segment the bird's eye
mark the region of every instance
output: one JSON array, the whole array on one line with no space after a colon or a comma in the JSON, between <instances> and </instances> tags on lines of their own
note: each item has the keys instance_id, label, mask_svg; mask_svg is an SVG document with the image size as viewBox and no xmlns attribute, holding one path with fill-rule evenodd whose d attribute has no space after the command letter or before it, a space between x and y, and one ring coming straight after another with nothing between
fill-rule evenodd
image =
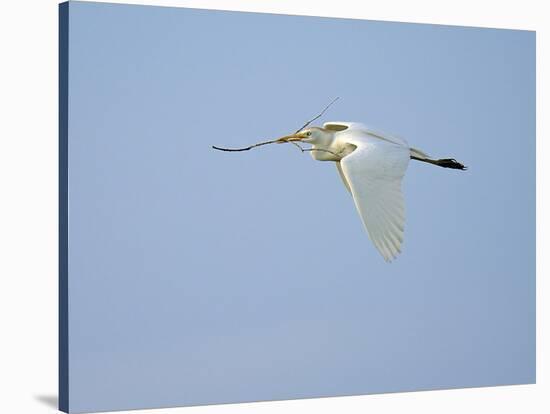
<instances>
[{"instance_id":1,"label":"bird's eye","mask_svg":"<svg viewBox=\"0 0 550 414\"><path fill-rule=\"evenodd\" d=\"M312 135L311 131L307 131L306 133L306 137L307 135L308 137Z\"/></svg>"}]
</instances>

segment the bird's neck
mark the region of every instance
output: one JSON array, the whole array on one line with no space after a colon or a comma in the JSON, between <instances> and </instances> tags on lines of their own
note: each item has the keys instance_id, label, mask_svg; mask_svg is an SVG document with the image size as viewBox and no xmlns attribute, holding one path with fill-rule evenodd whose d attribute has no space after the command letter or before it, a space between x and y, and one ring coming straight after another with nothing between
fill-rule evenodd
<instances>
[{"instance_id":1,"label":"bird's neck","mask_svg":"<svg viewBox=\"0 0 550 414\"><path fill-rule=\"evenodd\" d=\"M313 145L311 149L311 155L313 159L320 161L339 161L341 158L341 156L329 146L317 145Z\"/></svg>"}]
</instances>

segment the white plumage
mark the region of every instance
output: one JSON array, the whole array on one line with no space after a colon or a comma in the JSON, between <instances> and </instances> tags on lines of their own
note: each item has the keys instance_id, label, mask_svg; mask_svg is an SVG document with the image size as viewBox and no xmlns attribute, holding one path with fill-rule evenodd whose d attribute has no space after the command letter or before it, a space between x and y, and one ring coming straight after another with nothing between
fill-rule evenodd
<instances>
[{"instance_id":1,"label":"white plumage","mask_svg":"<svg viewBox=\"0 0 550 414\"><path fill-rule=\"evenodd\" d=\"M411 158L448 168L465 169L463 165L452 159L432 159L423 152L410 147L404 139L377 131L360 123L350 122L326 122L322 128L314 127L302 130L295 134L281 138L281 141L297 141L311 144L311 155L317 161L334 161L344 184L351 194L364 226L372 242L386 261L391 261L400 253L403 240L405 220L405 207L401 184Z\"/></svg>"},{"instance_id":2,"label":"white plumage","mask_svg":"<svg viewBox=\"0 0 550 414\"><path fill-rule=\"evenodd\" d=\"M253 148L269 144L290 142L299 146L297 142L311 144L311 148L301 150L310 151L314 160L335 162L337 169L346 188L351 194L364 226L372 242L386 261L394 260L400 252L403 241L405 218L405 206L401 188L402 180L411 159L447 168L465 170L465 166L452 158L434 159L418 149L411 148L404 139L375 130L363 124L354 122L327 122L321 127L304 127L295 133L278 139L262 142L242 148L225 148L213 146L214 149L233 152L238 151L247 151Z\"/></svg>"},{"instance_id":3,"label":"white plumage","mask_svg":"<svg viewBox=\"0 0 550 414\"><path fill-rule=\"evenodd\" d=\"M408 144L402 139L378 132L358 123L330 122L323 125L324 129L335 130L333 142L331 146L337 154L341 149L354 145L355 149L340 159L337 165L344 183L351 193L357 210L371 240L386 261L394 259L401 251L405 220L405 210L404 201L401 189L401 182L407 168L410 158L410 150ZM314 157L320 152L311 151Z\"/></svg>"}]
</instances>

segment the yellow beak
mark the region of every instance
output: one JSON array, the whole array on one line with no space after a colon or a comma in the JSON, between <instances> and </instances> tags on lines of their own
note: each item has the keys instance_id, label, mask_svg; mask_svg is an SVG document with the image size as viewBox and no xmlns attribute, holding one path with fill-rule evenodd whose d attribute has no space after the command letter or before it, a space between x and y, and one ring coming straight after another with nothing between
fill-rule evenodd
<instances>
[{"instance_id":1,"label":"yellow beak","mask_svg":"<svg viewBox=\"0 0 550 414\"><path fill-rule=\"evenodd\" d=\"M284 142L299 141L306 137L299 132L294 134L285 136L278 139L277 140L277 141Z\"/></svg>"}]
</instances>

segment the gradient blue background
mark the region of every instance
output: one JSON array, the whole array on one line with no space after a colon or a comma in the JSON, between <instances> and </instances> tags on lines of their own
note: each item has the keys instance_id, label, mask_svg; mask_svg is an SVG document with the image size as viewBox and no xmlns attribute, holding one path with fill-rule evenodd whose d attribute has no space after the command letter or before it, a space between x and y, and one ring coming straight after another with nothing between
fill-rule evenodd
<instances>
[{"instance_id":1,"label":"gradient blue background","mask_svg":"<svg viewBox=\"0 0 550 414\"><path fill-rule=\"evenodd\" d=\"M535 382L535 32L531 32L136 6L70 2L69 35L69 325L70 407L72 411L106 410L526 383ZM370 242L332 163L317 163L291 146L279 145L236 154L213 151L211 145L240 146L292 132L336 96L342 97L323 119L361 121L406 138L410 144L438 157L455 157L469 166L467 173L411 162L403 184L408 209L404 253L392 264L385 263Z\"/></svg>"}]
</instances>

